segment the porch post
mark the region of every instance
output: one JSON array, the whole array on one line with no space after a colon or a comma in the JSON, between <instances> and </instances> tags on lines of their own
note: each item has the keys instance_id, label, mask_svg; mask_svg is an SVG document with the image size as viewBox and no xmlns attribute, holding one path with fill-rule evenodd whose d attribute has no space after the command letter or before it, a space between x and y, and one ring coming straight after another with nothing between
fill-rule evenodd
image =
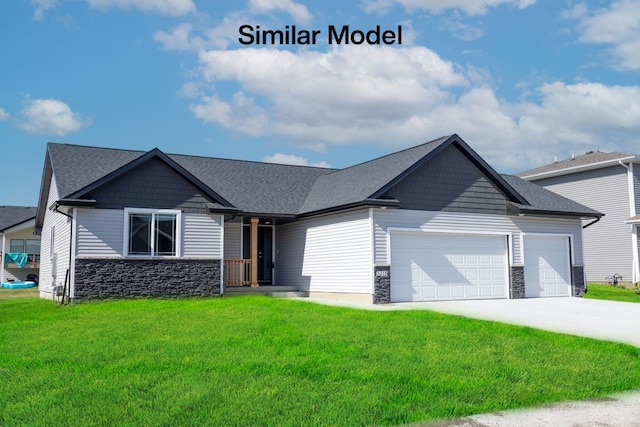
<instances>
[{"instance_id":1,"label":"porch post","mask_svg":"<svg viewBox=\"0 0 640 427\"><path fill-rule=\"evenodd\" d=\"M251 287L258 287L258 226L259 218L253 217L250 220L250 248L251 270Z\"/></svg>"}]
</instances>

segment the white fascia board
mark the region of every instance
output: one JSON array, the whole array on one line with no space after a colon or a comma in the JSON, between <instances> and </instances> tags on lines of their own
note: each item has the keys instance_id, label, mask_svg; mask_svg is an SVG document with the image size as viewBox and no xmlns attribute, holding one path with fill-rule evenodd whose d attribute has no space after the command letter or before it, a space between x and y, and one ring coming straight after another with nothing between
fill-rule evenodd
<instances>
[{"instance_id":1,"label":"white fascia board","mask_svg":"<svg viewBox=\"0 0 640 427\"><path fill-rule=\"evenodd\" d=\"M640 159L635 155L593 163L561 169L530 175L519 177L525 180L529 181L565 175L608 167L618 165L622 162L633 163L638 163Z\"/></svg>"}]
</instances>

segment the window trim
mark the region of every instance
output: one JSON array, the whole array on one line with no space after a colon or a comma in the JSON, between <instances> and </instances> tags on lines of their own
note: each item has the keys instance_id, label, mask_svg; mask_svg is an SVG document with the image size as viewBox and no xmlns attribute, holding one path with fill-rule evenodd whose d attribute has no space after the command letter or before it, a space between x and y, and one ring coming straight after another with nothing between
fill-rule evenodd
<instances>
[{"instance_id":1,"label":"window trim","mask_svg":"<svg viewBox=\"0 0 640 427\"><path fill-rule=\"evenodd\" d=\"M124 208L123 247L123 256L133 258L173 259L182 257L182 211L178 210L160 209L136 208ZM151 247L152 253L143 255L133 254L129 254L129 245L130 217L131 214L152 214L151 229ZM176 215L176 221L175 250L175 255L159 255L155 254L155 215L163 215L161 214Z\"/></svg>"}]
</instances>

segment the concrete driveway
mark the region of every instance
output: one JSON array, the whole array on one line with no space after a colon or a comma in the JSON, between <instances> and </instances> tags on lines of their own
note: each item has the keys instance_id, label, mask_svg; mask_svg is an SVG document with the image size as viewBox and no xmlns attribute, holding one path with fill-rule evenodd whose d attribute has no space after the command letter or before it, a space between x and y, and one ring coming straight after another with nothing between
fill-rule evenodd
<instances>
[{"instance_id":1,"label":"concrete driveway","mask_svg":"<svg viewBox=\"0 0 640 427\"><path fill-rule=\"evenodd\" d=\"M480 300L396 303L379 305L314 298L300 298L310 302L372 310L429 310L473 318L527 326L556 332L625 343L640 347L640 304L569 297L560 297L556 298L534 298L511 300Z\"/></svg>"},{"instance_id":2,"label":"concrete driveway","mask_svg":"<svg viewBox=\"0 0 640 427\"><path fill-rule=\"evenodd\" d=\"M485 320L489 320L518 325L523 325L556 332L625 343L640 347L640 304L580 298L534 298L514 300L480 300L393 304L391 305L415 309L426 309L440 312Z\"/></svg>"}]
</instances>

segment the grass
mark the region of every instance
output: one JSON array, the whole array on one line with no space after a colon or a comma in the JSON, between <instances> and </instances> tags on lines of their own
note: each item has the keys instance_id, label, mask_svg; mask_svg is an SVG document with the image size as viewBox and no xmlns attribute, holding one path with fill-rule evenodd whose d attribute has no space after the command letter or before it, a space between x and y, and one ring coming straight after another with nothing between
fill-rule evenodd
<instances>
[{"instance_id":1,"label":"grass","mask_svg":"<svg viewBox=\"0 0 640 427\"><path fill-rule=\"evenodd\" d=\"M0 301L12 299L27 298L37 298L39 294L37 287L29 288L19 288L15 289L3 288L0 287Z\"/></svg>"},{"instance_id":2,"label":"grass","mask_svg":"<svg viewBox=\"0 0 640 427\"><path fill-rule=\"evenodd\" d=\"M394 425L443 419L499 410L540 405L548 402L595 397L640 388L640 348L424 311L370 312L264 297L239 297L207 300L144 300L91 303L59 308L52 302L35 299L16 299L0 301L0 426L80 426L249 425L275 426L326 425Z\"/></svg>"},{"instance_id":3,"label":"grass","mask_svg":"<svg viewBox=\"0 0 640 427\"><path fill-rule=\"evenodd\" d=\"M594 284L590 283L588 286L588 292L583 296L587 298L609 300L640 303L640 295L635 293L635 290L603 284Z\"/></svg>"}]
</instances>

